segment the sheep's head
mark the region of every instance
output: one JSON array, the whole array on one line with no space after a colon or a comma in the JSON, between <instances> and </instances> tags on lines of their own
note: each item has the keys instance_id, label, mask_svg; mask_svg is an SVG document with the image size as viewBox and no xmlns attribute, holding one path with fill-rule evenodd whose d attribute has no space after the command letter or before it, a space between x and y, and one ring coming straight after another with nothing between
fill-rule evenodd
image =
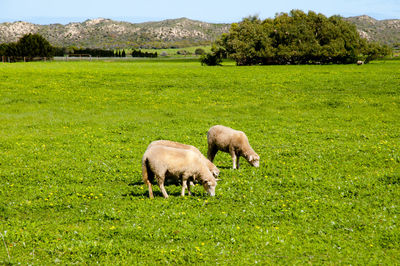
<instances>
[{"instance_id":1,"label":"sheep's head","mask_svg":"<svg viewBox=\"0 0 400 266\"><path fill-rule=\"evenodd\" d=\"M210 196L215 196L215 190L217 183L215 179L213 178L214 179L210 179L203 181L203 186L206 191L207 191Z\"/></svg>"},{"instance_id":2,"label":"sheep's head","mask_svg":"<svg viewBox=\"0 0 400 266\"><path fill-rule=\"evenodd\" d=\"M260 158L259 155L255 154L256 155L251 155L249 156L249 160L248 160L251 165L255 167L259 167L259 162Z\"/></svg>"}]
</instances>

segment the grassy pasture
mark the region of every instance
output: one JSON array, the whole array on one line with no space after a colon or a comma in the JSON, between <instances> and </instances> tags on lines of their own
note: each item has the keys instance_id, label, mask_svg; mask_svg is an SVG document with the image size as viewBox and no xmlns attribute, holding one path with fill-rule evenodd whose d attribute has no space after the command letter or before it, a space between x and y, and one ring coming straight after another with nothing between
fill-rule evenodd
<instances>
[{"instance_id":1,"label":"grassy pasture","mask_svg":"<svg viewBox=\"0 0 400 266\"><path fill-rule=\"evenodd\" d=\"M400 61L383 61L360 66L351 65L309 66L263 66L239 67L229 64L219 67L203 67L197 62L163 61L132 61L128 62L63 62L0 64L0 264L51 264L55 263L150 264L184 263L201 264L305 264L399 264L400 257ZM245 131L253 148L261 157L260 168L253 168L241 158L241 169L233 171L229 154L218 153L215 162L221 172L215 198L208 197L201 186L194 187L194 196L181 198L179 187L167 186L170 199L163 199L158 187L154 186L156 198L151 201L141 179L140 159L149 142L158 139L168 139L195 145L206 155L206 131L214 124L221 124Z\"/></svg>"}]
</instances>

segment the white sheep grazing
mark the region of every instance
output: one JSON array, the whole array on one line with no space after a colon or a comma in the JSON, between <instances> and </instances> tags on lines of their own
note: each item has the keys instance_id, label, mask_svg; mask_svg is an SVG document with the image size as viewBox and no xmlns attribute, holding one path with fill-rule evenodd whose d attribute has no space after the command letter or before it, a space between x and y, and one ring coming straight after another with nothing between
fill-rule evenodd
<instances>
[{"instance_id":1,"label":"white sheep grazing","mask_svg":"<svg viewBox=\"0 0 400 266\"><path fill-rule=\"evenodd\" d=\"M357 65L363 65L364 63L364 61L359 60L358 62L357 60Z\"/></svg>"},{"instance_id":2,"label":"white sheep grazing","mask_svg":"<svg viewBox=\"0 0 400 266\"><path fill-rule=\"evenodd\" d=\"M259 161L260 157L251 147L249 143L248 139L244 132L235 130L221 125L217 125L210 128L207 134L208 147L208 151L207 156L212 163L216 154L219 150L225 152L230 153L233 163L233 169L239 168L239 160L240 156L244 157L252 166L259 167Z\"/></svg>"},{"instance_id":3,"label":"white sheep grazing","mask_svg":"<svg viewBox=\"0 0 400 266\"><path fill-rule=\"evenodd\" d=\"M215 196L215 188L217 184L217 181L209 170L204 160L196 153L190 150L180 149L158 145L154 145L146 150L142 158L142 176L144 183L148 186L150 198L154 198L151 183L155 178L164 197L168 199L168 195L163 184L166 178L182 179L182 189L181 196L185 196L185 189L188 188L189 194L191 196L190 185L190 181L197 181L203 184L204 189L212 196Z\"/></svg>"},{"instance_id":4,"label":"white sheep grazing","mask_svg":"<svg viewBox=\"0 0 400 266\"><path fill-rule=\"evenodd\" d=\"M156 140L158 141L154 141L149 144L147 149L151 147L156 145L160 145L175 148L190 150L197 153L199 155L203 158L206 163L207 166L211 172L214 176L214 177L218 177L218 176L220 172L218 168L209 160L195 147L191 145L184 144L177 142L166 140Z\"/></svg>"}]
</instances>

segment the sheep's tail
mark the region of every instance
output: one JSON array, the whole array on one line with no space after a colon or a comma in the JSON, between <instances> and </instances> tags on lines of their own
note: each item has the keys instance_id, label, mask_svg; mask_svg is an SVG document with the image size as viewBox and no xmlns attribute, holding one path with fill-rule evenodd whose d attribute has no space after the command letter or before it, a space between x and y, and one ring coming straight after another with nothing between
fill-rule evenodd
<instances>
[{"instance_id":1,"label":"sheep's tail","mask_svg":"<svg viewBox=\"0 0 400 266\"><path fill-rule=\"evenodd\" d=\"M148 158L143 158L142 163L142 175L143 181L146 185L148 181L149 182L152 183L154 179L154 176L149 166Z\"/></svg>"},{"instance_id":2,"label":"sheep's tail","mask_svg":"<svg viewBox=\"0 0 400 266\"><path fill-rule=\"evenodd\" d=\"M154 179L154 175L149 166L148 158L144 157L143 156L142 163L142 176L144 184L148 186L149 193L149 197L151 198L155 197L153 195L152 187L151 183L152 183Z\"/></svg>"}]
</instances>

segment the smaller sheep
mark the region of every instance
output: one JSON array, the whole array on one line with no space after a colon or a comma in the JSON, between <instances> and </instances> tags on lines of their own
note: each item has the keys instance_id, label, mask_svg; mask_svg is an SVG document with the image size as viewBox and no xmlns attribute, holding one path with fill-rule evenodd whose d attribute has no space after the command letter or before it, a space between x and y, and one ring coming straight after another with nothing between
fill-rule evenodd
<instances>
[{"instance_id":1,"label":"smaller sheep","mask_svg":"<svg viewBox=\"0 0 400 266\"><path fill-rule=\"evenodd\" d=\"M230 153L232 158L233 164L233 169L239 169L239 160L240 156L244 157L251 165L255 167L259 167L259 155L252 149L250 145L247 137L244 132L235 130L221 125L217 125L210 128L207 134L208 147L208 151L207 156L212 163L216 154L219 150L225 152Z\"/></svg>"},{"instance_id":2,"label":"smaller sheep","mask_svg":"<svg viewBox=\"0 0 400 266\"><path fill-rule=\"evenodd\" d=\"M190 150L180 149L158 145L154 145L146 150L142 158L142 176L144 183L148 186L150 198L154 198L152 188L152 182L155 178L165 199L169 197L165 189L164 184L166 178L173 178L178 180L182 179L182 189L181 196L185 196L185 189L188 188L189 195L191 195L190 186L190 181L197 181L203 184L204 189L212 196L215 196L215 188L217 184L217 181L209 170L205 162L197 153Z\"/></svg>"},{"instance_id":3,"label":"smaller sheep","mask_svg":"<svg viewBox=\"0 0 400 266\"><path fill-rule=\"evenodd\" d=\"M174 148L178 148L188 150L195 152L204 159L207 165L207 166L215 178L217 178L220 172L218 168L209 160L195 147L191 145L184 144L177 142L166 140L156 140L158 141L154 141L149 144L147 150L151 147L156 145L160 145Z\"/></svg>"},{"instance_id":4,"label":"smaller sheep","mask_svg":"<svg viewBox=\"0 0 400 266\"><path fill-rule=\"evenodd\" d=\"M363 65L364 63L364 61L359 60L358 62L357 60L357 65Z\"/></svg>"}]
</instances>

